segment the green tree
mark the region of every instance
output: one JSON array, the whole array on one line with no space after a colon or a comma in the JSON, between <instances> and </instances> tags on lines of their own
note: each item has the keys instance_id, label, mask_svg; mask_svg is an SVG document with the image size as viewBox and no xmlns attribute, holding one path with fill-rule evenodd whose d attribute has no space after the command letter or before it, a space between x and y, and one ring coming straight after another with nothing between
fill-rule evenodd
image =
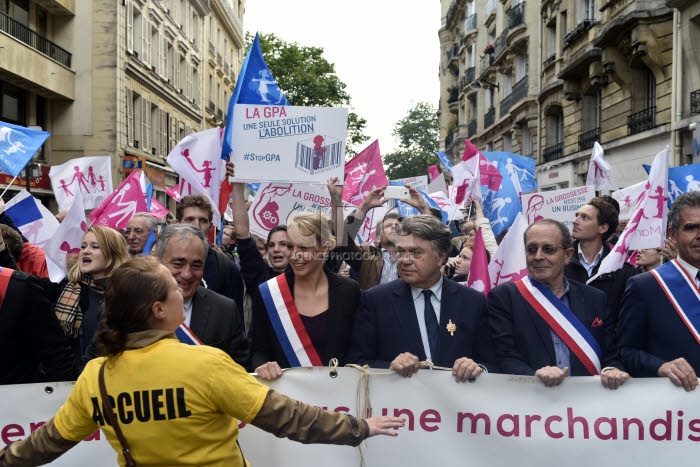
<instances>
[{"instance_id":1,"label":"green tree","mask_svg":"<svg viewBox=\"0 0 700 467\"><path fill-rule=\"evenodd\" d=\"M336 74L334 65L326 60L323 56L323 48L316 47L302 46L296 43L289 43L271 34L260 34L261 49L266 62L274 78L290 103L295 106L351 107L351 97L345 90L346 86ZM357 154L357 148L370 138L363 133L367 122L350 109L348 119L347 152L351 157ZM252 44L254 36L247 32L246 36L247 48Z\"/></svg>"},{"instance_id":2,"label":"green tree","mask_svg":"<svg viewBox=\"0 0 700 467\"><path fill-rule=\"evenodd\" d=\"M419 102L410 110L406 116L395 124L393 135L399 140L399 150L384 156L383 159L386 166L386 175L390 179L404 178L426 174L428 166L437 163L436 152L439 148L439 131L437 111L432 105L424 102Z\"/></svg>"}]
</instances>

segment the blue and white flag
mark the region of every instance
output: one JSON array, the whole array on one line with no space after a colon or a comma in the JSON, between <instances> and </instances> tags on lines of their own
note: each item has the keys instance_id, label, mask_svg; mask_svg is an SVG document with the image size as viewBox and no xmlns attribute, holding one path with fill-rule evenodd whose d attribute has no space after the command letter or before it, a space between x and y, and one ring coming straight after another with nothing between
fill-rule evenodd
<instances>
[{"instance_id":1,"label":"blue and white flag","mask_svg":"<svg viewBox=\"0 0 700 467\"><path fill-rule=\"evenodd\" d=\"M444 152L437 151L436 153L441 163L447 170L451 172L453 165L448 155Z\"/></svg>"},{"instance_id":2,"label":"blue and white flag","mask_svg":"<svg viewBox=\"0 0 700 467\"><path fill-rule=\"evenodd\" d=\"M11 200L6 203L5 213L12 218L15 224L29 242L42 248L46 246L60 225L55 216L38 200L25 190L21 190Z\"/></svg>"},{"instance_id":3,"label":"blue and white flag","mask_svg":"<svg viewBox=\"0 0 700 467\"><path fill-rule=\"evenodd\" d=\"M0 121L0 171L4 172L16 177L24 168L35 154L41 147L51 133L43 131L31 129Z\"/></svg>"},{"instance_id":4,"label":"blue and white flag","mask_svg":"<svg viewBox=\"0 0 700 467\"><path fill-rule=\"evenodd\" d=\"M256 32L255 38L243 62L234 91L229 101L221 155L222 159L228 160L232 149L233 122L234 108L235 104L276 105L291 105L288 101L277 84L263 58L259 36Z\"/></svg>"},{"instance_id":5,"label":"blue and white flag","mask_svg":"<svg viewBox=\"0 0 700 467\"><path fill-rule=\"evenodd\" d=\"M436 201L429 197L426 192L418 190L425 200L426 204L431 208L435 208L441 211L442 222L446 225L449 221L449 214L441 208ZM421 214L416 208L396 199L396 207L398 212L403 217ZM401 181L390 181L390 185L395 186L405 186Z\"/></svg>"},{"instance_id":6,"label":"blue and white flag","mask_svg":"<svg viewBox=\"0 0 700 467\"><path fill-rule=\"evenodd\" d=\"M495 192L487 186L482 185L482 190L483 208L484 214L490 221L493 232L496 237L510 227L522 209L519 190L515 186L508 169L508 163L500 163L498 157L492 159L494 153L484 153L485 157L496 166L502 177L501 183L499 189Z\"/></svg>"},{"instance_id":7,"label":"blue and white flag","mask_svg":"<svg viewBox=\"0 0 700 467\"><path fill-rule=\"evenodd\" d=\"M501 166L505 167L507 174L513 182L516 187L518 182L523 193L529 193L535 190L537 186L535 175L535 169L536 161L532 158L507 152L484 152L484 156L495 165L497 166L504 177L507 175L500 170Z\"/></svg>"},{"instance_id":8,"label":"blue and white flag","mask_svg":"<svg viewBox=\"0 0 700 467\"><path fill-rule=\"evenodd\" d=\"M700 191L700 163L693 164L679 167L668 168L668 206L670 207L675 199L683 193L691 191ZM644 164L644 169L649 173L651 166Z\"/></svg>"}]
</instances>

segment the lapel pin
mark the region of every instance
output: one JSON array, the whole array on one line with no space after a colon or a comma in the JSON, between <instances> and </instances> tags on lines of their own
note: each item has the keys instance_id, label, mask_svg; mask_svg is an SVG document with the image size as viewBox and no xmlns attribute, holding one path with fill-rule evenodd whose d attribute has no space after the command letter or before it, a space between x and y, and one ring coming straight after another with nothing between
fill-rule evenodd
<instances>
[{"instance_id":1,"label":"lapel pin","mask_svg":"<svg viewBox=\"0 0 700 467\"><path fill-rule=\"evenodd\" d=\"M454 332L456 331L456 325L449 319L448 323L446 326L447 331L449 332L451 336L454 336Z\"/></svg>"}]
</instances>

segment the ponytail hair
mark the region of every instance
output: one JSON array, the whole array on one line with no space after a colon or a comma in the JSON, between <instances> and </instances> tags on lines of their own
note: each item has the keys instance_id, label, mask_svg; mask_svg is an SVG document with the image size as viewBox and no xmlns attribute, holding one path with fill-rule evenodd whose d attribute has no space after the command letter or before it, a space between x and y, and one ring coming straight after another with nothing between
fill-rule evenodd
<instances>
[{"instance_id":1,"label":"ponytail hair","mask_svg":"<svg viewBox=\"0 0 700 467\"><path fill-rule=\"evenodd\" d=\"M167 279L160 272L161 264L154 256L132 258L114 270L105 290L104 299L104 309L101 328L96 337L96 342L103 355L110 356L116 356L122 353L126 348L127 334L149 329L152 306L156 301L162 301L167 298L169 284Z\"/></svg>"}]
</instances>

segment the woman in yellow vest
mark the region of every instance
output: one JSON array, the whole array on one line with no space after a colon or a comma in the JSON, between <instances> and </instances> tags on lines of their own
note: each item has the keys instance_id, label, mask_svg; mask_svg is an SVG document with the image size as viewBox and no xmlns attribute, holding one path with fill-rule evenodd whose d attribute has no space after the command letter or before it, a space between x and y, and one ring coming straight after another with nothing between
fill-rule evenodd
<instances>
[{"instance_id":1,"label":"woman in yellow vest","mask_svg":"<svg viewBox=\"0 0 700 467\"><path fill-rule=\"evenodd\" d=\"M173 333L184 320L183 301L177 283L168 270L152 257L142 257L129 260L113 272L105 293L103 328L97 335L97 341L106 356L91 360L77 381L67 400L54 417L23 441L12 444L0 451L0 466L37 465L49 462L101 428L118 455L119 465L154 465L241 466L247 465L237 441L239 419L274 434L306 443L329 443L355 446L368 437L380 434L396 436L394 428L403 426L403 420L395 417L379 417L356 419L349 415L329 412L283 396L259 382L223 352L213 347L180 344ZM104 390L100 389L100 371L104 371Z\"/></svg>"}]
</instances>

